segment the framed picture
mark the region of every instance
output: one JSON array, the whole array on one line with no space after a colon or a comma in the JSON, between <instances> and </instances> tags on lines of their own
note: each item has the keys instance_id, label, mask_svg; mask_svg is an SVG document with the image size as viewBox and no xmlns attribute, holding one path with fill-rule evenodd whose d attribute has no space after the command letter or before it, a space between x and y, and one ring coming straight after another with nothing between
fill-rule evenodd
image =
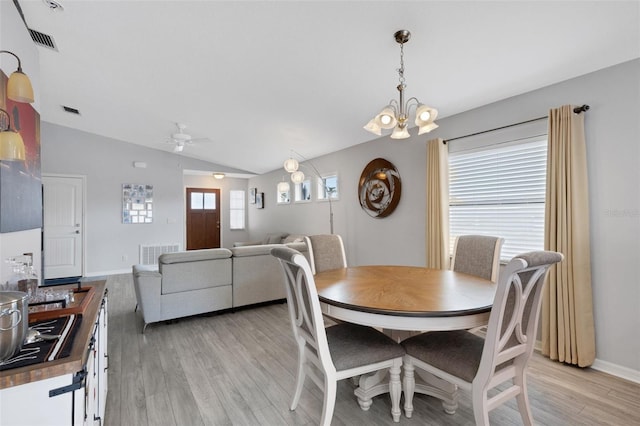
<instances>
[{"instance_id":1,"label":"framed picture","mask_svg":"<svg viewBox=\"0 0 640 426\"><path fill-rule=\"evenodd\" d=\"M264 207L264 193L262 192L258 193L256 193L255 198L255 200L256 208L263 209Z\"/></svg>"},{"instance_id":2,"label":"framed picture","mask_svg":"<svg viewBox=\"0 0 640 426\"><path fill-rule=\"evenodd\" d=\"M127 224L141 224L153 222L153 185L135 184L122 184L122 191L123 208L122 213L122 223Z\"/></svg>"},{"instance_id":3,"label":"framed picture","mask_svg":"<svg viewBox=\"0 0 640 426\"><path fill-rule=\"evenodd\" d=\"M249 203L252 204L256 204L256 202L257 188L249 188Z\"/></svg>"}]
</instances>

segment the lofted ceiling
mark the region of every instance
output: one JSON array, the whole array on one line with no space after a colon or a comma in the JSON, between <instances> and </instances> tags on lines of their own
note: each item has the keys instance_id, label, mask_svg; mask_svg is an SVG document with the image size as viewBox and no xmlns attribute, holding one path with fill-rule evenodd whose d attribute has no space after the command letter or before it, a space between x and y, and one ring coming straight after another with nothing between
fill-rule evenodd
<instances>
[{"instance_id":1,"label":"lofted ceiling","mask_svg":"<svg viewBox=\"0 0 640 426\"><path fill-rule=\"evenodd\" d=\"M278 169L292 149L310 159L376 138L361 127L393 98L397 98L399 47L392 36L397 29L409 29L413 35L405 47L406 94L438 109L441 118L639 57L640 56L639 1L281 1L86 1L56 0L62 8L50 9L50 0L18 0L28 27L53 37L57 51L39 46L41 83L39 97L41 120L169 152L174 146L165 142L180 123L185 124L187 134L211 141L188 146L179 154L258 174ZM80 110L80 116L65 112L62 105Z\"/></svg>"}]
</instances>

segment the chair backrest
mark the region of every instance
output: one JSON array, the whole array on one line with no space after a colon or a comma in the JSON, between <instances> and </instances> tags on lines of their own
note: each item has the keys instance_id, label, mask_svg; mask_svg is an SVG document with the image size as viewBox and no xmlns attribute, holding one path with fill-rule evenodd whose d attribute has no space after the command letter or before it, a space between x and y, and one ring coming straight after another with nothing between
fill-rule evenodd
<instances>
[{"instance_id":1,"label":"chair backrest","mask_svg":"<svg viewBox=\"0 0 640 426\"><path fill-rule=\"evenodd\" d=\"M340 235L332 234L316 235L306 236L305 240L307 244L312 273L315 274L326 270L337 269L347 267L346 255L342 239Z\"/></svg>"},{"instance_id":2,"label":"chair backrest","mask_svg":"<svg viewBox=\"0 0 640 426\"><path fill-rule=\"evenodd\" d=\"M472 385L491 383L490 388L496 384L490 382L497 371L511 364L518 368L524 368L533 351L535 341L540 310L542 289L547 272L550 266L561 261L565 257L560 253L549 251L536 251L517 255L507 264L497 286L496 294L490 315L485 342L478 372Z\"/></svg>"},{"instance_id":3,"label":"chair backrest","mask_svg":"<svg viewBox=\"0 0 640 426\"><path fill-rule=\"evenodd\" d=\"M271 250L271 254L279 260L284 272L287 295L287 301L294 337L300 349L307 349L307 359L322 371L335 373L336 370L330 355L320 304L312 272L308 260L299 252L287 247L278 247ZM320 381L317 386L324 387ZM315 380L315 376L309 375Z\"/></svg>"},{"instance_id":4,"label":"chair backrest","mask_svg":"<svg viewBox=\"0 0 640 426\"><path fill-rule=\"evenodd\" d=\"M469 274L496 282L498 277L501 249L504 239L497 237L477 235L464 235L456 237L452 257L451 269L454 271Z\"/></svg>"}]
</instances>

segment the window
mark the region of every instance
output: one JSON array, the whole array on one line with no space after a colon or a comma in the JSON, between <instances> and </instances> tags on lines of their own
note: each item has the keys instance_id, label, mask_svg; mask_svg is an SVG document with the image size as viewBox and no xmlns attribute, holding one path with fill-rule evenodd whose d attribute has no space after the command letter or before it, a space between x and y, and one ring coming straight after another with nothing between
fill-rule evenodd
<instances>
[{"instance_id":1,"label":"window","mask_svg":"<svg viewBox=\"0 0 640 426\"><path fill-rule=\"evenodd\" d=\"M215 193L191 192L191 196L190 205L191 210L215 210L217 201Z\"/></svg>"},{"instance_id":2,"label":"window","mask_svg":"<svg viewBox=\"0 0 640 426\"><path fill-rule=\"evenodd\" d=\"M230 230L236 230L245 229L245 191L239 190L231 190L229 194L230 204Z\"/></svg>"},{"instance_id":3,"label":"window","mask_svg":"<svg viewBox=\"0 0 640 426\"><path fill-rule=\"evenodd\" d=\"M338 179L337 175L328 175L317 179L317 199L319 200L338 199Z\"/></svg>"},{"instance_id":4,"label":"window","mask_svg":"<svg viewBox=\"0 0 640 426\"><path fill-rule=\"evenodd\" d=\"M451 250L456 236L466 234L474 234L498 236L505 239L501 254L502 260L507 260L520 253L544 248L544 229L547 143L546 135L511 143L503 143L477 149L450 153L450 238Z\"/></svg>"},{"instance_id":5,"label":"window","mask_svg":"<svg viewBox=\"0 0 640 426\"><path fill-rule=\"evenodd\" d=\"M300 183L295 184L294 191L294 198L295 202L307 202L311 201L311 180L307 179Z\"/></svg>"}]
</instances>

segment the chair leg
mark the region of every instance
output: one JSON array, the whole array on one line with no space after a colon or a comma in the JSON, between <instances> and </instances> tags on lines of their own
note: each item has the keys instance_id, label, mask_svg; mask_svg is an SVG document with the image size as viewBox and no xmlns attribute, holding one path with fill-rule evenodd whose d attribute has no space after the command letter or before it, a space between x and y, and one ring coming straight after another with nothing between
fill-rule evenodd
<instances>
[{"instance_id":1,"label":"chair leg","mask_svg":"<svg viewBox=\"0 0 640 426\"><path fill-rule=\"evenodd\" d=\"M472 389L472 403L474 415L476 426L489 426L489 422L487 402L487 391L477 386Z\"/></svg>"},{"instance_id":2,"label":"chair leg","mask_svg":"<svg viewBox=\"0 0 640 426\"><path fill-rule=\"evenodd\" d=\"M294 394L290 408L291 410L295 410L297 406L302 392L305 379L305 360L304 343L298 345L298 362L296 380L296 385L295 389Z\"/></svg>"},{"instance_id":3,"label":"chair leg","mask_svg":"<svg viewBox=\"0 0 640 426\"><path fill-rule=\"evenodd\" d=\"M394 361L392 366L389 371L390 377L389 386L389 390L391 401L391 411L392 417L394 422L399 422L400 417L401 413L400 406L400 401L402 390L400 379L402 361L403 360L399 359Z\"/></svg>"},{"instance_id":4,"label":"chair leg","mask_svg":"<svg viewBox=\"0 0 640 426\"><path fill-rule=\"evenodd\" d=\"M324 387L324 399L322 415L320 423L321 426L330 426L334 410L337 391L337 380L333 379L329 379L325 374Z\"/></svg>"},{"instance_id":5,"label":"chair leg","mask_svg":"<svg viewBox=\"0 0 640 426\"><path fill-rule=\"evenodd\" d=\"M405 356L403 364L404 375L403 380L403 389L405 400L404 407L405 411L405 415L408 419L412 417L413 407L412 401L413 399L415 388L415 375L414 377L415 368L408 356Z\"/></svg>"},{"instance_id":6,"label":"chair leg","mask_svg":"<svg viewBox=\"0 0 640 426\"><path fill-rule=\"evenodd\" d=\"M529 402L528 395L526 379L526 372L522 371L522 374L517 374L514 378L514 384L520 387L520 393L516 395L516 399L520 414L524 425L529 426L533 425L533 420Z\"/></svg>"}]
</instances>

